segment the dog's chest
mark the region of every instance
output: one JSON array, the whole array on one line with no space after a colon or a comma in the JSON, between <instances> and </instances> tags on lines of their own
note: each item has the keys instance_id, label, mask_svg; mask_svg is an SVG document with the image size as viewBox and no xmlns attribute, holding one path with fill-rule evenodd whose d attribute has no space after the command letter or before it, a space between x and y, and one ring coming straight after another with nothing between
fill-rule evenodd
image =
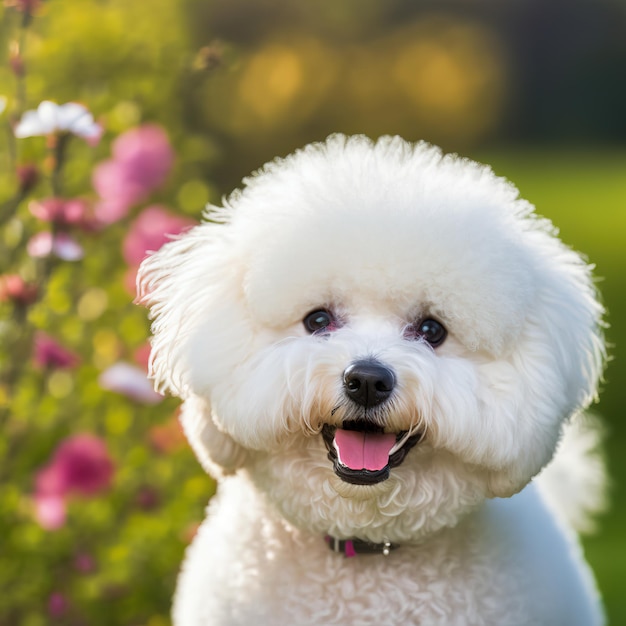
<instances>
[{"instance_id":1,"label":"dog's chest","mask_svg":"<svg viewBox=\"0 0 626 626\"><path fill-rule=\"evenodd\" d=\"M295 530L282 520L247 481L232 478L211 504L208 516L189 549L178 582L173 614L176 626L448 626L589 626L603 623L591 578L586 574L579 551L548 512L535 490L528 488L511 499L491 501L454 527L440 531L417 546L402 546L387 555L360 555L349 558L331 551L322 536Z\"/></svg>"},{"instance_id":2,"label":"dog's chest","mask_svg":"<svg viewBox=\"0 0 626 626\"><path fill-rule=\"evenodd\" d=\"M448 626L497 623L495 616L515 613L511 594L504 593L508 606L493 607L493 592L496 582L493 570L472 571L472 567L461 559L433 558L423 550L404 547L386 557L381 555L363 555L347 558L328 551L324 547L306 552L287 548L285 554L275 553L270 562L259 563L263 573L260 578L267 583L265 595L260 584L258 590L267 602L267 624L292 624L295 616L299 617L298 624L351 625L395 624L409 625L444 624ZM280 593L267 592L270 588Z\"/></svg>"},{"instance_id":3,"label":"dog's chest","mask_svg":"<svg viewBox=\"0 0 626 626\"><path fill-rule=\"evenodd\" d=\"M300 535L288 530L281 524L262 517L251 522L242 516L223 515L208 518L195 541L180 580L175 609L176 623L209 626L259 625L286 626L340 625L362 626L380 624L468 626L482 624L499 624L503 615L511 616L516 613L514 594L503 588L503 578L494 567L475 555L472 546L448 537L419 547L401 547L388 555L359 555L349 558L331 551L321 537ZM180 616L187 611L194 614L194 619L186 620ZM494 602L495 587L500 589L498 601Z\"/></svg>"}]
</instances>

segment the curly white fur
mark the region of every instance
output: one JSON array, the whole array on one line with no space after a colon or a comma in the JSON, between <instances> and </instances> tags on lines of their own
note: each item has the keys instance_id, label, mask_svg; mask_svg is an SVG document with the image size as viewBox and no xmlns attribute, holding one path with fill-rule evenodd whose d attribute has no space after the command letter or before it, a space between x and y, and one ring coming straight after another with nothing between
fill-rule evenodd
<instances>
[{"instance_id":1,"label":"curly white fur","mask_svg":"<svg viewBox=\"0 0 626 626\"><path fill-rule=\"evenodd\" d=\"M601 314L587 264L558 240L549 221L538 218L514 187L482 165L395 138L334 137L265 166L224 202L224 208L209 207L205 222L148 257L140 271L140 299L151 308L153 339L152 373L159 389L182 397L184 430L204 467L223 479L206 521L190 550L179 581L173 617L177 625L440 624L585 626L603 623L594 584L571 532L551 514L531 480L551 460L565 424L594 398L604 359ZM344 369L356 360L374 359L394 371L397 384L383 414L387 432L419 431L424 437L387 479L372 486L350 484L335 474L319 432L324 424L340 427L349 414L341 382ZM326 535L401 544L391 555L345 558L329 551L322 538ZM448 329L447 340L439 347L407 337L406 328L424 317L434 317ZM308 335L301 320L319 307L332 310L340 323L330 333ZM541 492L551 494L547 477Z\"/></svg>"}]
</instances>

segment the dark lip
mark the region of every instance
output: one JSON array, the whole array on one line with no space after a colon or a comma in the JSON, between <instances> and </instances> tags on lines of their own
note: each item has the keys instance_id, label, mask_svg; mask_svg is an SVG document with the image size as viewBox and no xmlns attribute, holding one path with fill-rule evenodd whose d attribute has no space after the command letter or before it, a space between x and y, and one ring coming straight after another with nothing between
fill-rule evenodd
<instances>
[{"instance_id":1,"label":"dark lip","mask_svg":"<svg viewBox=\"0 0 626 626\"><path fill-rule=\"evenodd\" d=\"M389 457L389 462L383 469L372 471L363 469L359 470L348 468L338 462L337 453L333 444L335 432L338 426L326 424L322 428L321 433L328 452L328 458L332 463L335 474L345 482L358 485L371 485L379 483L389 478L391 469L400 465L404 460L407 454L422 438L422 433L417 433L409 437L405 443ZM342 429L372 432L383 432L382 428L364 420L353 420L342 423ZM400 441L408 431L402 431L396 434L396 441Z\"/></svg>"}]
</instances>

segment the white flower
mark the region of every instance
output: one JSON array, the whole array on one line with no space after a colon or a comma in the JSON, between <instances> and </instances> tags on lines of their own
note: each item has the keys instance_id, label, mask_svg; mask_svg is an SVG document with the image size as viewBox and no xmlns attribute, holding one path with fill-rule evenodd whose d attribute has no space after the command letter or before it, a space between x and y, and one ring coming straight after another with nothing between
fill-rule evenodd
<instances>
[{"instance_id":1,"label":"white flower","mask_svg":"<svg viewBox=\"0 0 626 626\"><path fill-rule=\"evenodd\" d=\"M53 255L65 261L77 261L83 258L84 254L83 248L71 236L66 233L59 233L54 235L49 232L45 231L36 234L27 242L27 252L32 257L39 258Z\"/></svg>"},{"instance_id":2,"label":"white flower","mask_svg":"<svg viewBox=\"0 0 626 626\"><path fill-rule=\"evenodd\" d=\"M99 141L103 131L102 127L94 121L92 114L82 105L75 103L68 103L60 105L50 101L42 101L36 110L27 111L23 114L22 118L15 128L14 133L16 137L21 138L35 136L48 135L58 132L68 132L83 138L93 145Z\"/></svg>"},{"instance_id":3,"label":"white flower","mask_svg":"<svg viewBox=\"0 0 626 626\"><path fill-rule=\"evenodd\" d=\"M150 404L155 404L163 400L163 396L155 391L144 370L130 364L122 362L118 362L110 367L101 374L98 382L102 388L122 394L139 402Z\"/></svg>"}]
</instances>

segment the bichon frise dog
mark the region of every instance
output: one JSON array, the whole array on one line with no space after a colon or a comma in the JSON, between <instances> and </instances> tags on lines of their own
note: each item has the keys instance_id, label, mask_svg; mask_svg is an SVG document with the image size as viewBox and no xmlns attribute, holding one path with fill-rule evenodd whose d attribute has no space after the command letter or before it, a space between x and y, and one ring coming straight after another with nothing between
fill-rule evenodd
<instances>
[{"instance_id":1,"label":"bichon frise dog","mask_svg":"<svg viewBox=\"0 0 626 626\"><path fill-rule=\"evenodd\" d=\"M563 515L589 486L568 485L587 465L585 431L563 432L594 397L604 358L601 314L587 264L557 239L551 223L536 216L514 187L485 167L421 143L336 135L263 167L218 208L209 207L205 221L145 260L140 273L140 299L151 308L153 339L152 374L159 388L183 398L183 427L203 466L221 480L206 519L188 551L174 601L174 623L180 626L269 625L275 626L385 625L591 626L604 622L600 601L572 528ZM563 437L565 463L530 482L550 461Z\"/></svg>"}]
</instances>

